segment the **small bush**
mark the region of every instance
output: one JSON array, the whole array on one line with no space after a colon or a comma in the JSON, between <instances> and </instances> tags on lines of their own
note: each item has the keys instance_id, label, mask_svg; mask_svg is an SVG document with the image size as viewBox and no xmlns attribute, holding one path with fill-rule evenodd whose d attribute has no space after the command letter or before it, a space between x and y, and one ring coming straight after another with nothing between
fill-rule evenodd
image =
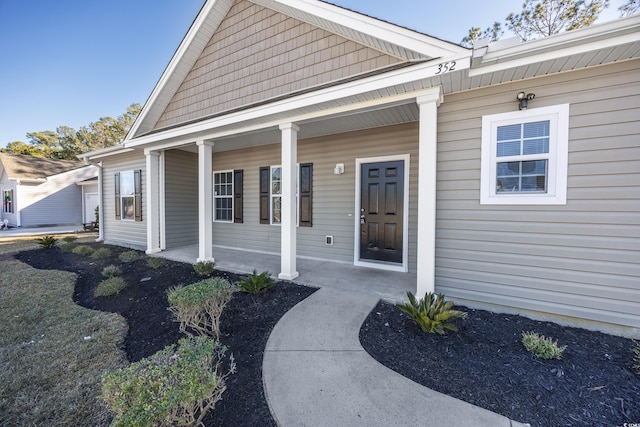
<instances>
[{"instance_id":1,"label":"small bush","mask_svg":"<svg viewBox=\"0 0 640 427\"><path fill-rule=\"evenodd\" d=\"M102 276L106 278L110 278L120 276L122 275L122 271L121 268L115 265L109 265L102 270Z\"/></svg>"},{"instance_id":2,"label":"small bush","mask_svg":"<svg viewBox=\"0 0 640 427\"><path fill-rule=\"evenodd\" d=\"M178 345L171 345L149 357L105 375L102 382L102 397L114 414L113 426L193 426L202 425L202 420L208 411L212 409L221 397L226 388L225 380L230 373L235 372L235 364L232 357L230 370L226 374L221 374L221 365L226 349L222 344L205 337L179 339Z\"/></svg>"},{"instance_id":3,"label":"small bush","mask_svg":"<svg viewBox=\"0 0 640 427\"><path fill-rule=\"evenodd\" d=\"M265 292L274 286L274 281L271 277L271 275L267 270L259 275L258 276L256 270L253 270L253 274L245 277L245 278L238 282L237 286L241 292L253 293L254 294Z\"/></svg>"},{"instance_id":4,"label":"small bush","mask_svg":"<svg viewBox=\"0 0 640 427\"><path fill-rule=\"evenodd\" d=\"M59 248L62 252L67 253L72 252L73 250L76 246L76 244L72 242L68 242L64 241L65 242L59 242L58 245Z\"/></svg>"},{"instance_id":5,"label":"small bush","mask_svg":"<svg viewBox=\"0 0 640 427\"><path fill-rule=\"evenodd\" d=\"M72 249L72 253L84 256L91 255L94 253L94 249L87 245L78 245Z\"/></svg>"},{"instance_id":6,"label":"small bush","mask_svg":"<svg viewBox=\"0 0 640 427\"><path fill-rule=\"evenodd\" d=\"M557 341L554 342L551 338L539 335L534 332L522 332L522 342L525 348L539 358L544 359L561 359L563 353L567 346L558 347Z\"/></svg>"},{"instance_id":7,"label":"small bush","mask_svg":"<svg viewBox=\"0 0 640 427\"><path fill-rule=\"evenodd\" d=\"M109 258L111 255L111 250L107 248L103 247L94 251L94 253L90 257L96 260Z\"/></svg>"},{"instance_id":8,"label":"small bush","mask_svg":"<svg viewBox=\"0 0 640 427\"><path fill-rule=\"evenodd\" d=\"M94 297L100 297L116 295L126 287L126 281L121 277L111 277L100 282L94 292Z\"/></svg>"},{"instance_id":9,"label":"small bush","mask_svg":"<svg viewBox=\"0 0 640 427\"><path fill-rule=\"evenodd\" d=\"M168 291L169 310L173 313L175 320L180 323L180 331L186 333L188 328L199 335L209 335L219 340L219 333L220 317L225 306L231 299L234 289L228 281L222 278L211 278L186 286L178 286Z\"/></svg>"},{"instance_id":10,"label":"small bush","mask_svg":"<svg viewBox=\"0 0 640 427\"><path fill-rule=\"evenodd\" d=\"M52 236L44 236L41 238L37 239L38 244L45 249L50 249L56 245L57 239Z\"/></svg>"},{"instance_id":11,"label":"small bush","mask_svg":"<svg viewBox=\"0 0 640 427\"><path fill-rule=\"evenodd\" d=\"M212 274L214 270L214 262L212 261L199 261L193 265L194 270L198 276L206 276Z\"/></svg>"},{"instance_id":12,"label":"small bush","mask_svg":"<svg viewBox=\"0 0 640 427\"><path fill-rule=\"evenodd\" d=\"M74 242L78 239L74 236L66 236L61 239L65 242L70 243Z\"/></svg>"},{"instance_id":13,"label":"small bush","mask_svg":"<svg viewBox=\"0 0 640 427\"><path fill-rule=\"evenodd\" d=\"M152 257L147 259L147 266L153 269L157 269L160 268L165 265L165 260L162 258L158 258Z\"/></svg>"},{"instance_id":14,"label":"small bush","mask_svg":"<svg viewBox=\"0 0 640 427\"><path fill-rule=\"evenodd\" d=\"M636 373L640 375L640 341L637 341L633 340L635 345L633 350L634 354L634 362L638 363L634 366Z\"/></svg>"},{"instance_id":15,"label":"small bush","mask_svg":"<svg viewBox=\"0 0 640 427\"><path fill-rule=\"evenodd\" d=\"M410 303L400 304L396 306L412 317L424 332L432 333L445 334L445 329L455 332L459 330L454 326L446 321L452 318L466 318L467 314L463 312L452 309L454 303L450 301L445 301L443 294L435 295L429 292L426 293L424 298L417 301L415 297L411 292L406 292Z\"/></svg>"},{"instance_id":16,"label":"small bush","mask_svg":"<svg viewBox=\"0 0 640 427\"><path fill-rule=\"evenodd\" d=\"M129 250L131 251L126 251L121 253L119 256L119 260L122 262L127 263L131 263L139 259L140 255L139 257L139 253L133 250Z\"/></svg>"}]
</instances>

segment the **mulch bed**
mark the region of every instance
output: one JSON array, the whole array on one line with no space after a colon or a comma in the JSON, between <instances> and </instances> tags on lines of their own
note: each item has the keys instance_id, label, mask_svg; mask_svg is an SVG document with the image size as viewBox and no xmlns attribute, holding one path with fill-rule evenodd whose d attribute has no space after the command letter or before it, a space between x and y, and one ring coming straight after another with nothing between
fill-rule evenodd
<instances>
[{"instance_id":1,"label":"mulch bed","mask_svg":"<svg viewBox=\"0 0 640 427\"><path fill-rule=\"evenodd\" d=\"M487 311L455 307L468 313L468 320L457 319L451 322L459 328L458 332L448 332L446 336L423 333L414 321L395 306L380 302L364 322L360 332L361 343L369 354L387 367L427 387L506 416L514 420L541 427L556 426L620 426L626 423L640 423L640 376L633 371L633 340L577 328L565 327L552 323L531 320L522 316L492 313ZM540 360L527 351L521 343L521 333L533 331L558 341L558 345L568 345L561 360Z\"/></svg>"},{"instance_id":2,"label":"mulch bed","mask_svg":"<svg viewBox=\"0 0 640 427\"><path fill-rule=\"evenodd\" d=\"M39 249L21 252L15 258L36 268L64 270L79 274L73 298L79 305L96 310L120 313L127 319L129 331L125 341L125 348L129 361L135 362L177 342L182 336L168 309L166 293L169 288L179 284L186 285L204 279L195 274L192 265L167 260L164 266L156 270L149 268L143 253L141 259L127 265L118 260L118 255L128 249L95 243L87 243L94 248L107 247L113 252L109 259L94 260L89 257L61 252L57 247L50 250ZM233 355L237 366L237 372L227 378L227 389L213 411L205 420L205 426L275 426L264 395L262 381L262 366L263 354L270 332L282 315L300 301L313 293L316 289L285 282L277 282L273 288L264 294L255 295L236 293L225 309L221 321L221 341ZM101 273L103 268L109 264L119 265L123 271L123 276L128 286L119 295L94 298L93 293L102 278ZM235 283L241 276L216 270L212 276L221 276Z\"/></svg>"}]
</instances>

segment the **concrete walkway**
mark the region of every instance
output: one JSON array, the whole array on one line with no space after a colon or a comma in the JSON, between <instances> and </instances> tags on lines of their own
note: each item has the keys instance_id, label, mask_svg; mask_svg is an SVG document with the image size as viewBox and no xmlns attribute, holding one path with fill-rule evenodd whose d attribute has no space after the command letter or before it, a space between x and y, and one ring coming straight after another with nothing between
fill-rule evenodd
<instances>
[{"instance_id":1,"label":"concrete walkway","mask_svg":"<svg viewBox=\"0 0 640 427\"><path fill-rule=\"evenodd\" d=\"M376 296L327 288L322 288L285 314L272 331L266 347L263 364L263 377L265 392L273 417L280 426L431 426L507 427L521 425L502 416L424 387L379 364L361 347L358 336L361 325L378 301Z\"/></svg>"}]
</instances>

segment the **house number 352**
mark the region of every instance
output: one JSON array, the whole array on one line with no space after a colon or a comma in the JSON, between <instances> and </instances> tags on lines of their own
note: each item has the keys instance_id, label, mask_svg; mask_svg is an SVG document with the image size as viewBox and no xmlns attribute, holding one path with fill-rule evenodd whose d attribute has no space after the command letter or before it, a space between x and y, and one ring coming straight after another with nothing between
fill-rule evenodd
<instances>
[{"instance_id":1,"label":"house number 352","mask_svg":"<svg viewBox=\"0 0 640 427\"><path fill-rule=\"evenodd\" d=\"M436 72L435 73L436 75L441 74L455 70L456 62L454 61L450 61L452 62L449 62L438 64L438 68Z\"/></svg>"}]
</instances>

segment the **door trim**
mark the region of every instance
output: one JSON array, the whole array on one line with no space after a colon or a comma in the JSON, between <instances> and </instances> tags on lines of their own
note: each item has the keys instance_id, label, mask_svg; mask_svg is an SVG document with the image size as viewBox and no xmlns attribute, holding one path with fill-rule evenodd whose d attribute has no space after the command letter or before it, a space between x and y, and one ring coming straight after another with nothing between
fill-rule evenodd
<instances>
[{"instance_id":1,"label":"door trim","mask_svg":"<svg viewBox=\"0 0 640 427\"><path fill-rule=\"evenodd\" d=\"M390 271L408 272L408 240L409 212L409 196L410 154L397 155L365 158L356 158L355 163L356 177L354 197L355 202L354 223L354 265ZM361 165L369 163L387 162L388 161L404 161L404 189L403 212L403 255L402 264L384 262L366 261L360 259L360 236L361 188Z\"/></svg>"}]
</instances>

